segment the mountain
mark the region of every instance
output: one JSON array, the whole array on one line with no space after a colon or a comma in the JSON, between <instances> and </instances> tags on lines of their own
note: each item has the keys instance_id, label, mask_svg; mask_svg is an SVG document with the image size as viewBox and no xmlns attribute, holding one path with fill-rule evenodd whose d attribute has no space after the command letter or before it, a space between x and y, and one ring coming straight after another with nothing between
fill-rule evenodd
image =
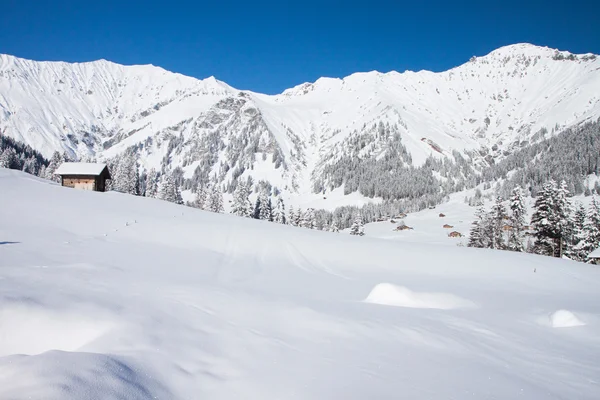
<instances>
[{"instance_id":1,"label":"mountain","mask_svg":"<svg viewBox=\"0 0 600 400\"><path fill-rule=\"evenodd\" d=\"M130 150L138 155L142 170L155 168L164 172L181 166L189 188L208 180L224 184L231 191L238 179L252 176L255 182L263 179L288 195L314 200L340 187L345 195L359 190L363 196L390 199L436 195L442 182L448 191L460 190L469 175L559 131L600 117L600 59L592 54L578 55L524 43L498 49L445 72L357 73L342 79L324 78L289 89L276 96L237 90L213 77L201 81L152 66L123 66L103 60L89 63L37 62L0 54L0 133L26 143L49 157L55 151L65 151L73 157L95 157L106 160ZM443 163L468 164L471 171L462 170L448 178ZM336 197L338 205L346 202L344 195Z\"/></svg>"},{"instance_id":2,"label":"mountain","mask_svg":"<svg viewBox=\"0 0 600 400\"><path fill-rule=\"evenodd\" d=\"M244 399L532 399L598 400L600 368L600 274L596 266L528 254L436 245L415 236L407 242L329 233L202 211L162 201L113 192L101 193L68 189L19 171L0 169L0 399L8 399Z\"/></svg>"}]
</instances>

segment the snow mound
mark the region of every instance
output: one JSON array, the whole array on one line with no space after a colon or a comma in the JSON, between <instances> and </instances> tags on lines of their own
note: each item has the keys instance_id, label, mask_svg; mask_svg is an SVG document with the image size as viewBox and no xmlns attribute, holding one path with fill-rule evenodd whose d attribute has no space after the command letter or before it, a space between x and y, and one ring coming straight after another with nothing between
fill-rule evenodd
<instances>
[{"instance_id":1,"label":"snow mound","mask_svg":"<svg viewBox=\"0 0 600 400\"><path fill-rule=\"evenodd\" d=\"M136 400L164 398L173 398L172 394L153 378L154 374L131 362L127 358L101 354L53 351L33 356L16 355L0 358L0 384L3 399L18 399L25 398L55 400L83 399Z\"/></svg>"},{"instance_id":2,"label":"snow mound","mask_svg":"<svg viewBox=\"0 0 600 400\"><path fill-rule=\"evenodd\" d=\"M412 291L408 288L388 283L380 283L373 288L365 301L369 303L399 307L414 308L440 309L445 310L461 308L469 308L476 307L474 303L455 295L447 293L438 293L416 292Z\"/></svg>"},{"instance_id":3,"label":"snow mound","mask_svg":"<svg viewBox=\"0 0 600 400\"><path fill-rule=\"evenodd\" d=\"M550 322L552 327L557 328L571 327L587 325L582 321L575 315L571 312L567 310L562 309L556 311L549 316Z\"/></svg>"},{"instance_id":4,"label":"snow mound","mask_svg":"<svg viewBox=\"0 0 600 400\"><path fill-rule=\"evenodd\" d=\"M36 309L28 307L13 307L0 310L0 357L13 354L39 354L51 350L74 351L93 341L105 333L109 328L109 324L93 319L84 315L52 312L41 309Z\"/></svg>"}]
</instances>

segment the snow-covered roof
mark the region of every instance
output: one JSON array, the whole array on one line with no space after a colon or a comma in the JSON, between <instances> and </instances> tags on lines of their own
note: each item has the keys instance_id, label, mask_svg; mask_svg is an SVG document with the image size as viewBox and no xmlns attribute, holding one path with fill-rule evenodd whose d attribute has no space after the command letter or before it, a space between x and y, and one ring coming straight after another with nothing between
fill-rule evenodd
<instances>
[{"instance_id":1,"label":"snow-covered roof","mask_svg":"<svg viewBox=\"0 0 600 400\"><path fill-rule=\"evenodd\" d=\"M106 164L100 163L69 162L64 162L59 166L55 172L55 174L60 175L100 175L106 166Z\"/></svg>"},{"instance_id":2,"label":"snow-covered roof","mask_svg":"<svg viewBox=\"0 0 600 400\"><path fill-rule=\"evenodd\" d=\"M600 247L590 253L588 256L588 258L600 258Z\"/></svg>"}]
</instances>

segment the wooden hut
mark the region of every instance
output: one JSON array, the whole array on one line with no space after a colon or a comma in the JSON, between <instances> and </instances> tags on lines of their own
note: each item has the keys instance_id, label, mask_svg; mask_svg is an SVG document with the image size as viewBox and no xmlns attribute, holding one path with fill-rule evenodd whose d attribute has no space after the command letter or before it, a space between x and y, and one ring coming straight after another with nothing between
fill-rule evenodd
<instances>
[{"instance_id":1,"label":"wooden hut","mask_svg":"<svg viewBox=\"0 0 600 400\"><path fill-rule=\"evenodd\" d=\"M106 189L106 180L111 178L108 168L105 164L97 163L65 162L54 172L61 177L61 182L62 186L85 190L104 192Z\"/></svg>"},{"instance_id":2,"label":"wooden hut","mask_svg":"<svg viewBox=\"0 0 600 400\"><path fill-rule=\"evenodd\" d=\"M594 264L600 265L600 248L598 248L590 253L588 256L588 261L589 259L591 263Z\"/></svg>"}]
</instances>

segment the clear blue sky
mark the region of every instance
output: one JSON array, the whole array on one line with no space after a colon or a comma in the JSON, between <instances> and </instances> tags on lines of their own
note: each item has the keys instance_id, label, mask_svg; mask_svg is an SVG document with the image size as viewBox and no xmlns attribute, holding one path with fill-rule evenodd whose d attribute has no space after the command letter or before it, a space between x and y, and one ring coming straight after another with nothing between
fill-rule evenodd
<instances>
[{"instance_id":1,"label":"clear blue sky","mask_svg":"<svg viewBox=\"0 0 600 400\"><path fill-rule=\"evenodd\" d=\"M278 93L284 89L322 76L341 77L360 71L444 70L463 63L473 55L484 55L498 47L519 42L528 42L578 53L587 52L600 53L600 0L593 0L417 1L351 1L309 0L293 2L249 0L175 1L82 0L76 1L0 0L0 52L37 60L89 61L102 58L125 64L154 64L169 70L200 78L213 75L235 87L268 93Z\"/></svg>"}]
</instances>

